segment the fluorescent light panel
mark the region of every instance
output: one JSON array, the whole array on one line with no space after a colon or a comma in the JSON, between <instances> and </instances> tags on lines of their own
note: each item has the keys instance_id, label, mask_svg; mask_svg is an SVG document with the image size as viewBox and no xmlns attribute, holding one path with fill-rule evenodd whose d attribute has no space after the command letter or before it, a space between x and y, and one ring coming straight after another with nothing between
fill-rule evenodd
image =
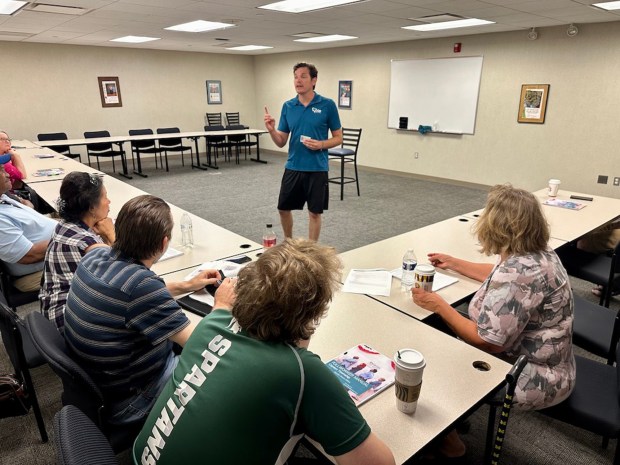
<instances>
[{"instance_id":1,"label":"fluorescent light panel","mask_svg":"<svg viewBox=\"0 0 620 465\"><path fill-rule=\"evenodd\" d=\"M300 13L322 9L360 2L366 0L286 0L257 7L258 8L291 13Z\"/></svg>"},{"instance_id":2,"label":"fluorescent light panel","mask_svg":"<svg viewBox=\"0 0 620 465\"><path fill-rule=\"evenodd\" d=\"M132 43L142 43L151 41L160 40L160 38L149 37L141 36L135 36L129 35L131 36L126 36L110 40L111 41L117 42Z\"/></svg>"},{"instance_id":3,"label":"fluorescent light panel","mask_svg":"<svg viewBox=\"0 0 620 465\"><path fill-rule=\"evenodd\" d=\"M164 29L168 30L188 32L200 32L211 31L233 27L236 25L226 23L206 21L202 20L195 21L168 27Z\"/></svg>"},{"instance_id":4,"label":"fluorescent light panel","mask_svg":"<svg viewBox=\"0 0 620 465\"><path fill-rule=\"evenodd\" d=\"M490 21L473 18L466 19L436 23L420 25L401 27L404 29L426 32L431 31L449 29L494 24L494 22Z\"/></svg>"},{"instance_id":5,"label":"fluorescent light panel","mask_svg":"<svg viewBox=\"0 0 620 465\"><path fill-rule=\"evenodd\" d=\"M340 41L353 39L357 39L358 37L342 35L328 35L310 38L300 39L296 39L294 40L300 42L313 43L320 43L325 42Z\"/></svg>"},{"instance_id":6,"label":"fluorescent light panel","mask_svg":"<svg viewBox=\"0 0 620 465\"><path fill-rule=\"evenodd\" d=\"M620 1L612 1L610 2L594 3L593 6L603 9L608 10L616 10L620 9Z\"/></svg>"},{"instance_id":7,"label":"fluorescent light panel","mask_svg":"<svg viewBox=\"0 0 620 465\"><path fill-rule=\"evenodd\" d=\"M253 51L258 50L269 49L274 48L270 46L250 45L246 45L244 46L239 46L226 48L229 50L242 51Z\"/></svg>"},{"instance_id":8,"label":"fluorescent light panel","mask_svg":"<svg viewBox=\"0 0 620 465\"><path fill-rule=\"evenodd\" d=\"M10 15L14 13L23 7L27 4L27 2L21 1L14 1L8 0L10 1L0 1L0 15Z\"/></svg>"}]
</instances>

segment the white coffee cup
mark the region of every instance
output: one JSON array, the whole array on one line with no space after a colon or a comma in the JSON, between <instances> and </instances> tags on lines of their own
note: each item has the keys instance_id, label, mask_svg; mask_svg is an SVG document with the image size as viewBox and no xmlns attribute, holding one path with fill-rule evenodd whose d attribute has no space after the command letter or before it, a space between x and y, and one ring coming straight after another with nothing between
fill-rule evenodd
<instances>
[{"instance_id":1,"label":"white coffee cup","mask_svg":"<svg viewBox=\"0 0 620 465\"><path fill-rule=\"evenodd\" d=\"M416 410L417 404L421 389L423 372L426 364L423 355L417 350L405 348L400 350L394 355L394 359L396 367L395 380L395 384L396 404L399 411L409 414L413 414Z\"/></svg>"},{"instance_id":2,"label":"white coffee cup","mask_svg":"<svg viewBox=\"0 0 620 465\"><path fill-rule=\"evenodd\" d=\"M556 197L558 193L560 183L562 182L558 179L550 179L548 183L548 196L551 197Z\"/></svg>"},{"instance_id":3,"label":"white coffee cup","mask_svg":"<svg viewBox=\"0 0 620 465\"><path fill-rule=\"evenodd\" d=\"M414 281L414 286L417 288L421 288L428 292L432 292L433 283L434 281L435 269L432 265L426 264L418 264L414 271L415 280Z\"/></svg>"}]
</instances>

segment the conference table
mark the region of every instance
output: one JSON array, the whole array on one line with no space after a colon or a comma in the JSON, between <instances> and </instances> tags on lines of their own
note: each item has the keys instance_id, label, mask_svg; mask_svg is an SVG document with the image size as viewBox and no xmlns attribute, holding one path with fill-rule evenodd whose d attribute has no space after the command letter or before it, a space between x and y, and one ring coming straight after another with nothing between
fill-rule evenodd
<instances>
[{"instance_id":1,"label":"conference table","mask_svg":"<svg viewBox=\"0 0 620 465\"><path fill-rule=\"evenodd\" d=\"M93 168L78 161L65 156L47 148L41 147L20 148L18 151L26 168L28 176L25 180L27 184L32 185L52 181L62 180L68 174L73 171L80 171L98 175L104 175L104 173ZM64 171L61 173L37 176L37 174L48 170L55 170L60 168ZM34 186L35 190L39 188Z\"/></svg>"},{"instance_id":2,"label":"conference table","mask_svg":"<svg viewBox=\"0 0 620 465\"><path fill-rule=\"evenodd\" d=\"M222 136L243 135L256 136L257 156L252 161L263 163L266 161L260 159L260 153L259 136L267 131L263 129L249 129L214 131L201 131L159 134L155 134L132 136L114 136L95 138L88 138L48 141L41 142L41 146L52 148L58 146L76 146L105 143L116 144L123 153L126 153L122 148L123 144L127 142L144 141L157 141L165 139L186 138L194 141L196 153L196 164L193 159L191 167L205 170L209 167L217 169L217 165L212 164L210 158L210 153L207 146L207 164L200 163L199 146L198 142L200 138L205 138L211 136ZM137 170L133 169L133 173L144 177L148 176L143 173L139 148L136 148L137 160ZM131 179L127 166L126 157L122 154L121 159L123 170L120 175L128 179ZM132 153L132 163L133 161L133 151Z\"/></svg>"}]
</instances>

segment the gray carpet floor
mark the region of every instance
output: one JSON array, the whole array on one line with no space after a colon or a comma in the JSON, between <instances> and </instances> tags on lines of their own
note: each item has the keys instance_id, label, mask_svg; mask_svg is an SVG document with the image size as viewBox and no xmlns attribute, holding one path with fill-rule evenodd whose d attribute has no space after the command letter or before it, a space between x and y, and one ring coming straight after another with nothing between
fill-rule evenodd
<instances>
[{"instance_id":1,"label":"gray carpet floor","mask_svg":"<svg viewBox=\"0 0 620 465\"><path fill-rule=\"evenodd\" d=\"M324 215L321 242L335 246L341 252L383 239L482 207L486 194L484 190L366 171L360 171L361 196L357 197L354 184L345 185L345 200L340 202L338 186L331 185L330 208ZM170 173L156 169L152 160L145 161L143 170L150 175L146 179L135 177L127 182L250 239L260 242L265 224L272 221L281 239L276 204L284 160L281 155L263 154L268 163L264 165L242 160L240 165L220 161L220 170L200 171L181 166L181 157L170 157ZM607 451L601 448L600 437L550 419L538 413L512 410L501 463L517 465L533 464L540 465L609 464L617 442L612 440ZM0 465L7 464L39 465L56 463L53 442L53 416L61 407L60 395L62 388L59 380L47 366L36 368L32 373L50 437L50 443L42 445L33 415L0 420ZM466 459L469 464L480 464L483 460L487 407L481 407L470 419L470 431L462 436L468 448ZM295 235L307 235L307 213L295 212ZM573 279L574 292L594 300L588 283ZM4 350L0 347L0 373L12 371ZM21 315L38 309L37 303L19 309ZM120 456L121 463L130 463L128 454ZM612 308L620 309L620 300L614 298ZM576 348L577 353L588 356L583 350Z\"/></svg>"}]
</instances>

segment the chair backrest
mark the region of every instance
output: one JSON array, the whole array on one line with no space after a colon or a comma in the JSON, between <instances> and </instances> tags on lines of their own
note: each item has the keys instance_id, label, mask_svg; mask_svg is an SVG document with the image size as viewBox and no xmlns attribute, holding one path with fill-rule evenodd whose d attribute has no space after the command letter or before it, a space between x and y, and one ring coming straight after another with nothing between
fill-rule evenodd
<instances>
[{"instance_id":1,"label":"chair backrest","mask_svg":"<svg viewBox=\"0 0 620 465\"><path fill-rule=\"evenodd\" d=\"M58 132L60 133L42 133L37 135L38 141L51 141L64 140L68 140L66 133ZM65 145L60 145L58 146L54 146L53 149L54 150L61 153L65 153L70 152L70 147Z\"/></svg>"},{"instance_id":2,"label":"chair backrest","mask_svg":"<svg viewBox=\"0 0 620 465\"><path fill-rule=\"evenodd\" d=\"M108 441L99 428L78 408L72 405L66 405L55 415L54 422L56 454L60 465L115 465L119 463Z\"/></svg>"},{"instance_id":3,"label":"chair backrest","mask_svg":"<svg viewBox=\"0 0 620 465\"><path fill-rule=\"evenodd\" d=\"M75 405L101 427L104 416L104 403L101 391L91 378L71 356L63 338L53 323L46 318L40 313L35 311L28 314L26 318L27 326L34 344L37 349L52 369L61 379L63 386L62 400L64 405Z\"/></svg>"},{"instance_id":4,"label":"chair backrest","mask_svg":"<svg viewBox=\"0 0 620 465\"><path fill-rule=\"evenodd\" d=\"M234 142L240 142L245 141L247 135L243 134L239 134L237 135L229 135L228 137L229 141ZM226 130L242 130L246 129L244 125L238 124L230 124L226 126Z\"/></svg>"},{"instance_id":5,"label":"chair backrest","mask_svg":"<svg viewBox=\"0 0 620 465\"><path fill-rule=\"evenodd\" d=\"M209 126L214 125L222 125L222 117L221 112L219 113L206 113L207 122Z\"/></svg>"},{"instance_id":6,"label":"chair backrest","mask_svg":"<svg viewBox=\"0 0 620 465\"><path fill-rule=\"evenodd\" d=\"M160 147L167 148L173 148L182 145L181 138L169 138L165 139L160 139L159 142ZM180 133L180 129L177 127L171 127L167 128L159 128L156 130L157 134L169 134Z\"/></svg>"},{"instance_id":7,"label":"chair backrest","mask_svg":"<svg viewBox=\"0 0 620 465\"><path fill-rule=\"evenodd\" d=\"M348 148L352 150L357 154L358 146L359 148L359 143L361 138L362 128L357 129L347 128L343 128L343 137L342 148Z\"/></svg>"},{"instance_id":8,"label":"chair backrest","mask_svg":"<svg viewBox=\"0 0 620 465\"><path fill-rule=\"evenodd\" d=\"M141 140L139 141L131 141L132 147L142 149L151 149L155 148L155 140ZM153 135L153 131L150 129L132 129L128 131L130 136Z\"/></svg>"},{"instance_id":9,"label":"chair backrest","mask_svg":"<svg viewBox=\"0 0 620 465\"><path fill-rule=\"evenodd\" d=\"M14 287L12 283L12 277L5 262L0 260L0 290L4 296L9 307L11 307L14 311L18 307L38 300L38 291L33 291L23 292Z\"/></svg>"},{"instance_id":10,"label":"chair backrest","mask_svg":"<svg viewBox=\"0 0 620 465\"><path fill-rule=\"evenodd\" d=\"M227 136L206 136L207 142L212 143L219 143L225 141L226 137ZM225 130L224 126L222 125L212 125L210 126L204 126L204 130L205 132L216 131L221 131Z\"/></svg>"},{"instance_id":11,"label":"chair backrest","mask_svg":"<svg viewBox=\"0 0 620 465\"><path fill-rule=\"evenodd\" d=\"M226 112L226 117L227 125L231 125L240 124L240 113L238 112Z\"/></svg>"},{"instance_id":12,"label":"chair backrest","mask_svg":"<svg viewBox=\"0 0 620 465\"><path fill-rule=\"evenodd\" d=\"M94 152L102 152L109 151L113 150L111 143L101 143L87 144L87 150ZM88 139L91 138L95 138L110 137L110 133L106 129L101 131L92 131L84 132L84 138Z\"/></svg>"}]
</instances>

